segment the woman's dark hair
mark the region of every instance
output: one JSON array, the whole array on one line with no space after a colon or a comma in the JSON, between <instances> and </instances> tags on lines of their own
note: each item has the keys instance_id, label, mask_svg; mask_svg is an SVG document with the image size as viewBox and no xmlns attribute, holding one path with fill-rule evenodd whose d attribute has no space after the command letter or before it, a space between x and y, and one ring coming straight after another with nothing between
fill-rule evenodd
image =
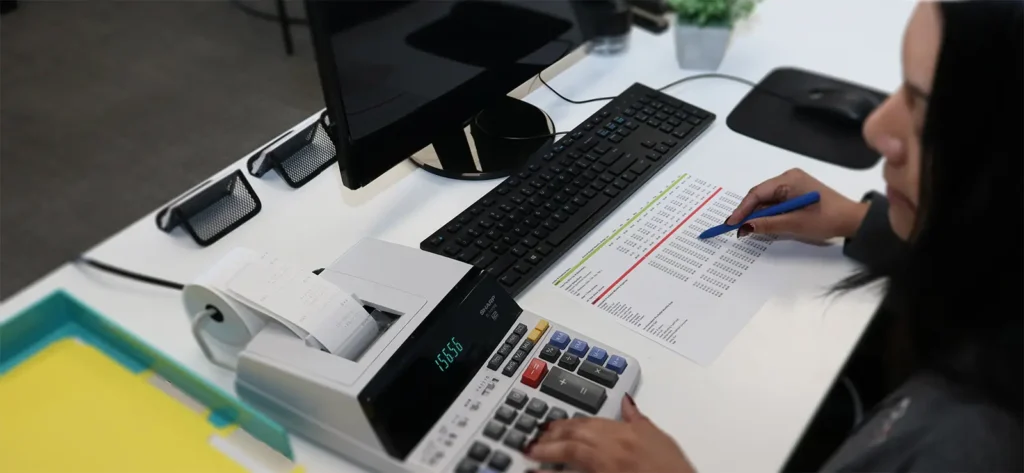
<instances>
[{"instance_id":1,"label":"woman's dark hair","mask_svg":"<svg viewBox=\"0 0 1024 473\"><path fill-rule=\"evenodd\" d=\"M905 319L916 367L934 370L971 394L999 404L1020 419L1024 400L1024 323L1024 148L1024 4L1018 1L941 2L942 40L922 136L922 161L919 211L906 257L884 268L872 268L839 284L840 289L856 287L883 276L889 276L886 305Z\"/></svg>"}]
</instances>

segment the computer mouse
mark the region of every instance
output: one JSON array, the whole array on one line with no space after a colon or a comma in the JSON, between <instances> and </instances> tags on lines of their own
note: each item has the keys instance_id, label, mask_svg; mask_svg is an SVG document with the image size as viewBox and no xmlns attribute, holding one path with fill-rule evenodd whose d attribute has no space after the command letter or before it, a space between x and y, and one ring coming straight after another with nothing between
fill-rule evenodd
<instances>
[{"instance_id":1,"label":"computer mouse","mask_svg":"<svg viewBox=\"0 0 1024 473\"><path fill-rule=\"evenodd\" d=\"M813 89L802 99L796 102L795 109L798 113L819 119L826 120L852 127L861 127L869 115L881 102L879 98L867 92L843 89L833 89Z\"/></svg>"}]
</instances>

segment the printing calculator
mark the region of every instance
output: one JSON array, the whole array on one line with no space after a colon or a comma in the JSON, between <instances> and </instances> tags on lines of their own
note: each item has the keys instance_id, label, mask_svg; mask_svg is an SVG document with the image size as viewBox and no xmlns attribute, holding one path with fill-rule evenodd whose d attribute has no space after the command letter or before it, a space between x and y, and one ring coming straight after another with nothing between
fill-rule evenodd
<instances>
[{"instance_id":1,"label":"printing calculator","mask_svg":"<svg viewBox=\"0 0 1024 473\"><path fill-rule=\"evenodd\" d=\"M285 328L269 324L262 328L239 354L235 389L241 398L297 434L371 470L443 473L517 473L542 466L528 460L521 451L538 435L538 424L547 420L587 416L619 418L622 396L634 393L640 378L639 362L616 347L521 308L489 272L450 258L391 243L365 238L319 274L361 301L380 327L377 336L362 352L344 357L314 349Z\"/></svg>"}]
</instances>

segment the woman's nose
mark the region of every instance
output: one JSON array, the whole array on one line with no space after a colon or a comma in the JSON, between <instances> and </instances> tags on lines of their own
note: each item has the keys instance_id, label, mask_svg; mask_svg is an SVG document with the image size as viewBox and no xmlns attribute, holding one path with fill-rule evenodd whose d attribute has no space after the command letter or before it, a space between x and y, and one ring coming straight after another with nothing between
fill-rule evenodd
<instances>
[{"instance_id":1,"label":"woman's nose","mask_svg":"<svg viewBox=\"0 0 1024 473\"><path fill-rule=\"evenodd\" d=\"M863 136L868 145L881 154L892 164L897 164L905 158L905 144L901 134L900 102L898 96L901 92L896 92L875 109L865 122L863 129Z\"/></svg>"}]
</instances>

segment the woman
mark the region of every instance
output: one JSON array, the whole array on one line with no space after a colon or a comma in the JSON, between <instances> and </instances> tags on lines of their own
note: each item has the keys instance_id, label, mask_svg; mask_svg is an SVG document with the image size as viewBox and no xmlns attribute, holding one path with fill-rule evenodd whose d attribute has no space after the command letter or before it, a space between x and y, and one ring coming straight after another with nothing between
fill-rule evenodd
<instances>
[{"instance_id":1,"label":"woman","mask_svg":"<svg viewBox=\"0 0 1024 473\"><path fill-rule=\"evenodd\" d=\"M922 3L916 7L905 33L902 59L904 84L865 121L865 140L885 156L886 198L872 193L862 202L851 201L799 170L790 171L754 187L728 220L734 222L757 208L813 190L821 192L820 204L786 215L752 220L738 233L776 233L809 241L847 237L845 253L864 264L864 271L840 283L838 289L854 288L881 277L888 279L887 307L893 308L909 334L902 342L914 356L912 375L858 426L822 469L837 471L929 470L979 471L1023 469L1021 421L1022 393L1024 253L1020 236L1024 179L1024 77L1022 73L1024 22L1021 1ZM677 472L694 470L679 447L627 399L622 402L622 421L576 419L552 422L528 449L528 456L545 464L566 464L575 470L606 472Z\"/></svg>"}]
</instances>

